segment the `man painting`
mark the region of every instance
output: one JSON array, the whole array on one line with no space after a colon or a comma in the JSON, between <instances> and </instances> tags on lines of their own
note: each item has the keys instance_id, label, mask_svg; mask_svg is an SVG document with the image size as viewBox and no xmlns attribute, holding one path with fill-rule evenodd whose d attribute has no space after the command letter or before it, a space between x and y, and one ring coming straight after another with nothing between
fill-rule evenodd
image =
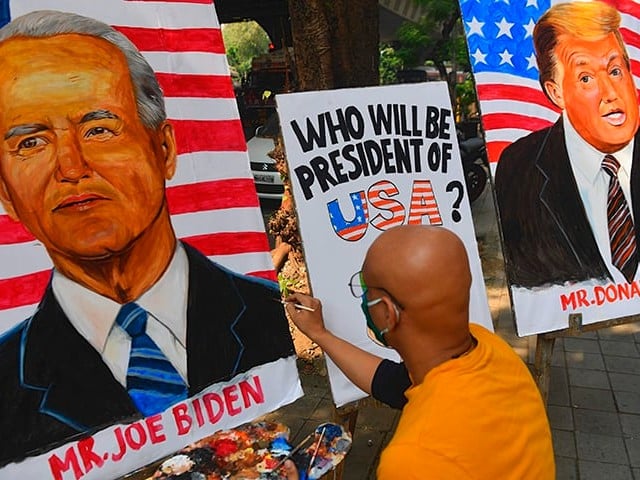
<instances>
[{"instance_id":1,"label":"man painting","mask_svg":"<svg viewBox=\"0 0 640 480\"><path fill-rule=\"evenodd\" d=\"M450 479L551 480L556 477L551 433L541 396L526 365L504 341L469 318L471 274L465 246L458 236L443 227L418 225L405 225L389 229L376 238L367 251L361 271L356 273L349 284L352 294L358 298L372 338L397 351L403 362L397 363L379 357L337 336L325 327L320 299L297 293L289 297L287 308L295 325L321 347L352 382L378 400L403 409L393 437L382 453L377 472L377 480L414 479ZM298 480L294 465L288 465L288 479ZM310 307L311 311L295 307L295 304Z\"/></svg>"},{"instance_id":2,"label":"man painting","mask_svg":"<svg viewBox=\"0 0 640 480\"><path fill-rule=\"evenodd\" d=\"M163 96L151 67L126 38L105 24L89 18L60 12L43 11L26 14L0 30L0 200L10 217L19 220L44 245L54 264L51 280L35 314L4 335L0 343L0 436L0 462L4 463L116 422L154 414L214 383L228 379L255 366L293 355L293 346L275 284L235 274L214 264L193 248L177 240L171 224L165 193L165 183L176 170L176 148L172 126L166 119ZM173 383L171 394L157 382Z\"/></svg>"},{"instance_id":3,"label":"man painting","mask_svg":"<svg viewBox=\"0 0 640 480\"><path fill-rule=\"evenodd\" d=\"M619 31L620 14L612 7L599 1L555 4L537 22L533 35L542 88L547 96L562 112L562 116L553 126L533 133L515 142L502 153L496 172L496 190L503 234L508 277L511 284L518 287L531 288L595 279L599 281L632 282L637 276L637 256L638 233L631 222L640 218L640 172L635 163L640 154L640 145L636 138L638 127L638 99L630 68L630 62ZM609 187L618 182L623 195L613 207L609 200ZM601 167L605 156L617 164L617 177ZM626 226L611 227L607 211L618 208L618 221Z\"/></svg>"}]
</instances>

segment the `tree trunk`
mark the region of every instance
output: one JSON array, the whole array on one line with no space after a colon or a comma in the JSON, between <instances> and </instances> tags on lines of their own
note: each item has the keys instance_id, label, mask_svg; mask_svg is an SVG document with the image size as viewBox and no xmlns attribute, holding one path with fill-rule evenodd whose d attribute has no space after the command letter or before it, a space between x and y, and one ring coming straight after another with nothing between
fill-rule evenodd
<instances>
[{"instance_id":1,"label":"tree trunk","mask_svg":"<svg viewBox=\"0 0 640 480\"><path fill-rule=\"evenodd\" d=\"M299 90L303 91L375 85L379 84L379 54L378 50L379 36L378 0L289 0L289 5Z\"/></svg>"}]
</instances>

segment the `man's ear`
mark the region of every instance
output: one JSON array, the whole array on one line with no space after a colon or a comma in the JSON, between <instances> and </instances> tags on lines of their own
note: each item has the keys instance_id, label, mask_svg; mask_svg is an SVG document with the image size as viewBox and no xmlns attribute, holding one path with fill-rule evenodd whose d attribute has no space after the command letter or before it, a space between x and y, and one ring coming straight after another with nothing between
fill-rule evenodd
<instances>
[{"instance_id":1,"label":"man's ear","mask_svg":"<svg viewBox=\"0 0 640 480\"><path fill-rule=\"evenodd\" d=\"M565 109L565 104L563 96L562 88L555 81L551 80L544 81L544 87L547 94L554 104L559 108L563 110Z\"/></svg>"},{"instance_id":2,"label":"man's ear","mask_svg":"<svg viewBox=\"0 0 640 480\"><path fill-rule=\"evenodd\" d=\"M13 201L12 201L5 183L0 177L0 202L4 209L11 219L16 220L14 221L19 221L17 214L13 205Z\"/></svg>"},{"instance_id":3,"label":"man's ear","mask_svg":"<svg viewBox=\"0 0 640 480\"><path fill-rule=\"evenodd\" d=\"M164 155L165 177L166 180L170 180L174 176L177 165L177 150L174 131L172 125L166 120L161 126L159 132L162 150Z\"/></svg>"},{"instance_id":4,"label":"man's ear","mask_svg":"<svg viewBox=\"0 0 640 480\"><path fill-rule=\"evenodd\" d=\"M385 307L385 314L386 328L392 330L400 321L400 313L399 309L395 303L387 296L382 296L382 302Z\"/></svg>"}]
</instances>

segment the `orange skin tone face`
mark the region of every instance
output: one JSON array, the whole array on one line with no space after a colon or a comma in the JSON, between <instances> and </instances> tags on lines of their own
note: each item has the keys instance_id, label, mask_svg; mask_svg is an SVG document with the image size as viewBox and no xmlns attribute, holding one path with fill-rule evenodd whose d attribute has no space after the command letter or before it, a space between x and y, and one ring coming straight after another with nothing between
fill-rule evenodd
<instances>
[{"instance_id":1,"label":"orange skin tone face","mask_svg":"<svg viewBox=\"0 0 640 480\"><path fill-rule=\"evenodd\" d=\"M11 217L20 220L47 249L57 269L69 277L99 293L121 302L135 298L155 282L169 263L175 247L175 240L166 203L164 184L176 171L176 151L172 127L166 122L156 131L145 127L138 117L134 93L125 59L116 47L103 40L84 35L68 34L42 39L11 38L0 45L0 200Z\"/></svg>"},{"instance_id":2,"label":"orange skin tone face","mask_svg":"<svg viewBox=\"0 0 640 480\"><path fill-rule=\"evenodd\" d=\"M555 53L558 59L558 63L555 81L547 81L544 86L556 105L567 112L568 117L578 133L592 146L604 153L614 153L629 143L635 134L638 127L638 97L631 73L624 62L622 50L613 33L598 40L588 40L561 34Z\"/></svg>"}]
</instances>

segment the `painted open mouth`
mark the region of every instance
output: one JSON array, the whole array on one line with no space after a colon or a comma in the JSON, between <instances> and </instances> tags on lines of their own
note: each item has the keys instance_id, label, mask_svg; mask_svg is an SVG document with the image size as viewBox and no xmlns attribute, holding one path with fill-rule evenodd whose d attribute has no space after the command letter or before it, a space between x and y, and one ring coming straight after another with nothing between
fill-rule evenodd
<instances>
[{"instance_id":1,"label":"painted open mouth","mask_svg":"<svg viewBox=\"0 0 640 480\"><path fill-rule=\"evenodd\" d=\"M624 123L626 119L626 114L620 110L616 110L603 115L603 119L608 123L614 126L619 126Z\"/></svg>"}]
</instances>

